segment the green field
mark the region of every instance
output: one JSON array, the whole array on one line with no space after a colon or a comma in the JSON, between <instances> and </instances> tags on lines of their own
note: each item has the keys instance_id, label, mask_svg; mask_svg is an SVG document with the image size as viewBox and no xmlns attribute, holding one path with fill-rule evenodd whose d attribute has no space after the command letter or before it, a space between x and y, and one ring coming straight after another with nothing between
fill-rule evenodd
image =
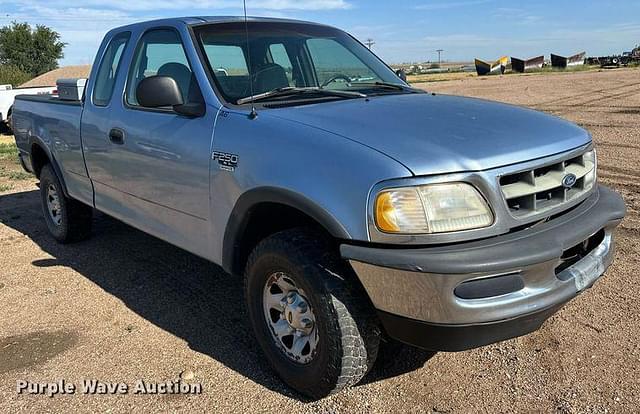
<instances>
[{"instance_id":1,"label":"green field","mask_svg":"<svg viewBox=\"0 0 640 414\"><path fill-rule=\"evenodd\" d=\"M4 160L8 160L13 159L17 162L17 158L18 154L17 149L15 143L10 143L0 142L0 159Z\"/></svg>"},{"instance_id":2,"label":"green field","mask_svg":"<svg viewBox=\"0 0 640 414\"><path fill-rule=\"evenodd\" d=\"M0 192L4 192L16 189L24 186L33 180L33 176L23 170L18 158L18 151L12 136L6 135L2 135L0 138Z\"/></svg>"}]
</instances>

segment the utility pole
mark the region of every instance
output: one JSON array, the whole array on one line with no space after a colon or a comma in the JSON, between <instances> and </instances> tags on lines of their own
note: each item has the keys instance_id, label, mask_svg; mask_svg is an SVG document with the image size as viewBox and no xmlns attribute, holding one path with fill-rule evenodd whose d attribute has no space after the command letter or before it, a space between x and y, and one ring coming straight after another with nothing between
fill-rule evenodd
<instances>
[{"instance_id":1,"label":"utility pole","mask_svg":"<svg viewBox=\"0 0 640 414\"><path fill-rule=\"evenodd\" d=\"M369 38L363 43L370 49L368 50L371 50L373 45L375 45L375 43L373 39Z\"/></svg>"},{"instance_id":2,"label":"utility pole","mask_svg":"<svg viewBox=\"0 0 640 414\"><path fill-rule=\"evenodd\" d=\"M438 65L441 66L441 53L445 51L442 49L437 49L436 51L438 54Z\"/></svg>"}]
</instances>

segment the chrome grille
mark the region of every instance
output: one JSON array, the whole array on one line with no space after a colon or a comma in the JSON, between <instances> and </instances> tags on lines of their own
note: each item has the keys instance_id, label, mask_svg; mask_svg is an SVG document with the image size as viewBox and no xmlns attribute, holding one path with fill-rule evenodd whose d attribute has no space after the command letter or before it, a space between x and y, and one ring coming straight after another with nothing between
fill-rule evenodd
<instances>
[{"instance_id":1,"label":"chrome grille","mask_svg":"<svg viewBox=\"0 0 640 414\"><path fill-rule=\"evenodd\" d=\"M578 156L550 164L500 177L500 184L504 198L512 215L517 218L522 218L535 215L560 208L564 204L577 199L589 192L595 183L596 165L595 153L592 149Z\"/></svg>"}]
</instances>

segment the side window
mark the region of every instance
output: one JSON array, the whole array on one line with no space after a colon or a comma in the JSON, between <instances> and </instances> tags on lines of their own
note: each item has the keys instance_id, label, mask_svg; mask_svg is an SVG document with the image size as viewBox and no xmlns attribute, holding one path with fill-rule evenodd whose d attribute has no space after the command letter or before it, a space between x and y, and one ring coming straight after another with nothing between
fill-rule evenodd
<instances>
[{"instance_id":1,"label":"side window","mask_svg":"<svg viewBox=\"0 0 640 414\"><path fill-rule=\"evenodd\" d=\"M276 44L271 44L269 47L269 51L273 63L277 64L285 69L286 74L289 81L289 85L293 85L293 66L291 62L288 54L285 47L281 42Z\"/></svg>"},{"instance_id":2,"label":"side window","mask_svg":"<svg viewBox=\"0 0 640 414\"><path fill-rule=\"evenodd\" d=\"M160 29L146 32L139 41L129 74L127 84L126 102L133 106L138 106L138 101L136 97L136 90L139 83L144 79L151 76L167 76L173 78L178 85L183 96L184 103L202 102L200 91L187 59L186 54L178 33L169 29Z\"/></svg>"},{"instance_id":3,"label":"side window","mask_svg":"<svg viewBox=\"0 0 640 414\"><path fill-rule=\"evenodd\" d=\"M130 32L125 32L119 34L112 38L106 49L97 72L92 101L95 106L107 106L112 96L122 55L130 37Z\"/></svg>"}]
</instances>

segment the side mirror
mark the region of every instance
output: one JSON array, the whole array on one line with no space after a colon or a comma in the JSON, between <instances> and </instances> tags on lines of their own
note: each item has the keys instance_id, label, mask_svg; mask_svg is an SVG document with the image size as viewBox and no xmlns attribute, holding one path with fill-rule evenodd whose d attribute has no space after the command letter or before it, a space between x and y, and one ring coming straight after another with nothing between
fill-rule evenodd
<instances>
[{"instance_id":1,"label":"side mirror","mask_svg":"<svg viewBox=\"0 0 640 414\"><path fill-rule=\"evenodd\" d=\"M152 76L142 80L138 85L136 89L136 96L138 101L141 106L150 108L171 107L178 114L189 117L202 117L205 113L205 107L204 103L184 103L180 89L177 83L172 77L164 76Z\"/></svg>"},{"instance_id":2,"label":"side mirror","mask_svg":"<svg viewBox=\"0 0 640 414\"><path fill-rule=\"evenodd\" d=\"M403 70L405 69L398 69L396 72L396 74L402 81L406 83L407 81L407 76L405 71Z\"/></svg>"},{"instance_id":3,"label":"side mirror","mask_svg":"<svg viewBox=\"0 0 640 414\"><path fill-rule=\"evenodd\" d=\"M173 78L165 76L152 76L142 80L138 85L136 89L136 95L138 103L142 106L150 108L171 107L183 104L182 94L177 83Z\"/></svg>"}]
</instances>

